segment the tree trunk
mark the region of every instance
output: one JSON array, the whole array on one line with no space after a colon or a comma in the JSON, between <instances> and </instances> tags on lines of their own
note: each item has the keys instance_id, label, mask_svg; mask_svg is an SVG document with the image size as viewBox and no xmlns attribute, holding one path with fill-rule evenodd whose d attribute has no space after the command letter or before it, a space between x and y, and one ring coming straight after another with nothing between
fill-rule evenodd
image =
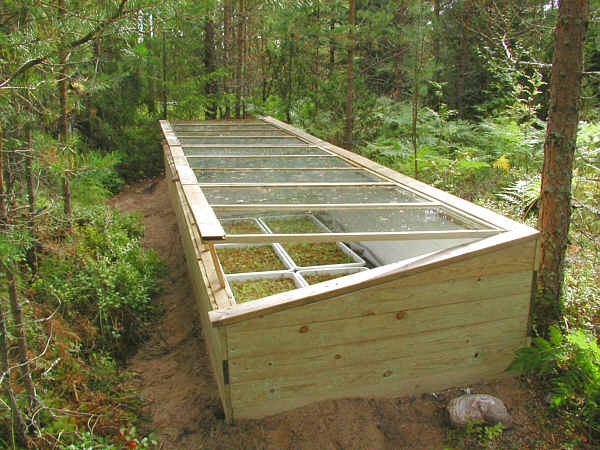
<instances>
[{"instance_id":1,"label":"tree trunk","mask_svg":"<svg viewBox=\"0 0 600 450\"><path fill-rule=\"evenodd\" d=\"M216 61L214 29L214 23L212 18L208 17L205 21L204 50L204 63L208 77L209 77L205 87L205 93L207 97L206 118L209 119L216 119L217 115L217 109L216 98L217 88L216 83L213 77L216 70Z\"/></svg>"},{"instance_id":2,"label":"tree trunk","mask_svg":"<svg viewBox=\"0 0 600 450\"><path fill-rule=\"evenodd\" d=\"M162 110L162 118L166 121L168 118L168 97L167 74L167 68L168 70L167 60L166 32L164 29L162 32L162 82L161 90Z\"/></svg>"},{"instance_id":3,"label":"tree trunk","mask_svg":"<svg viewBox=\"0 0 600 450\"><path fill-rule=\"evenodd\" d=\"M561 0L555 32L554 54L552 68L549 114L544 147L544 160L542 176L540 213L538 227L541 231L541 254L538 272L538 294L535 306L535 314L538 334L546 335L550 325L558 323L561 318L561 290L564 274L564 263L568 240L568 234L571 212L571 191L572 173L579 115L579 107L585 38L589 15L589 0Z\"/></svg>"},{"instance_id":4,"label":"tree trunk","mask_svg":"<svg viewBox=\"0 0 600 450\"><path fill-rule=\"evenodd\" d=\"M35 208L36 204L35 193L35 186L34 177L32 169L32 162L34 158L33 148L32 125L28 123L26 132L27 148L24 161L25 176L27 188L28 206L28 225L29 231L33 240L33 245L29 248L27 256L27 262L31 270L34 277L37 273L38 267L38 257L39 245L36 233Z\"/></svg>"},{"instance_id":5,"label":"tree trunk","mask_svg":"<svg viewBox=\"0 0 600 450\"><path fill-rule=\"evenodd\" d=\"M8 335L6 323L6 317L4 313L4 297L0 298L0 363L3 376L5 377L2 383L6 394L11 412L12 420L11 429L12 437L16 443L24 447L27 445L26 432L26 427L22 412L17 403L10 376L10 369L9 348ZM4 231L8 226L8 201L4 178L4 165L3 136L2 129L0 126L0 230ZM9 273L9 279L12 274L8 267L1 267Z\"/></svg>"},{"instance_id":6,"label":"tree trunk","mask_svg":"<svg viewBox=\"0 0 600 450\"><path fill-rule=\"evenodd\" d=\"M438 68L440 64L440 32L439 28L440 22L440 0L433 0L433 9L432 32L432 52L435 66L434 70L433 79L436 83L440 82L440 72ZM433 107L435 111L439 112L441 104L440 105L441 93L436 91L433 103Z\"/></svg>"},{"instance_id":7,"label":"tree trunk","mask_svg":"<svg viewBox=\"0 0 600 450\"><path fill-rule=\"evenodd\" d=\"M70 150L68 149L69 135L68 110L67 103L67 89L68 81L66 64L68 60L68 52L63 45L59 51L60 66L59 75L59 101L60 105L59 122L59 137L65 153L65 159L66 165L63 178L63 194L64 212L67 223L68 232L72 233L72 215L71 192L70 182L71 162ZM59 14L61 17L65 15L65 4L64 0L59 0L58 6L59 8Z\"/></svg>"},{"instance_id":8,"label":"tree trunk","mask_svg":"<svg viewBox=\"0 0 600 450\"><path fill-rule=\"evenodd\" d=\"M15 443L22 447L27 447L26 427L22 413L18 405L10 376L9 349L6 321L1 301L0 304L0 362L2 373L5 377L2 383L4 387L4 391L8 400L8 405L11 411L12 423L10 428L11 438Z\"/></svg>"},{"instance_id":9,"label":"tree trunk","mask_svg":"<svg viewBox=\"0 0 600 450\"><path fill-rule=\"evenodd\" d=\"M354 84L354 69L353 64L355 44L354 39L354 35L355 17L356 13L354 0L349 0L349 24L347 62L347 81L346 94L345 117L344 142L344 147L352 151L353 145L353 125L354 121L353 104L355 87Z\"/></svg>"},{"instance_id":10,"label":"tree trunk","mask_svg":"<svg viewBox=\"0 0 600 450\"><path fill-rule=\"evenodd\" d=\"M231 0L224 0L223 11L223 40L224 64L229 72L231 69L231 58L232 38L233 34L232 27L232 13ZM225 108L224 118L230 118L231 112L229 94L231 94L232 77L230 75L224 78Z\"/></svg>"},{"instance_id":11,"label":"tree trunk","mask_svg":"<svg viewBox=\"0 0 600 450\"><path fill-rule=\"evenodd\" d=\"M32 379L28 354L28 348L24 325L22 309L18 296L16 278L12 268L7 268L8 290L10 306L15 326L17 340L18 358L18 362L20 367L21 375L29 400L30 409L36 408L39 404L35 386Z\"/></svg>"},{"instance_id":12,"label":"tree trunk","mask_svg":"<svg viewBox=\"0 0 600 450\"><path fill-rule=\"evenodd\" d=\"M244 79L244 48L245 42L246 0L239 0L239 7L237 29L237 56L235 76L235 108L234 112L236 118L242 118L242 102Z\"/></svg>"}]
</instances>

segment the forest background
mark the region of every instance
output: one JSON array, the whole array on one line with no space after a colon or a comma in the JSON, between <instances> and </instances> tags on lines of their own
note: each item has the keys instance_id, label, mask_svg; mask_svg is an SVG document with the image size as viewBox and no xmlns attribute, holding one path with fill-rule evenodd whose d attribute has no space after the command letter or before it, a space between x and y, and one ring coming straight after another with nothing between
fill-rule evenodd
<instances>
[{"instance_id":1,"label":"forest background","mask_svg":"<svg viewBox=\"0 0 600 450\"><path fill-rule=\"evenodd\" d=\"M116 429L142 447L152 442L134 435L140 401L135 393L118 389L129 373L122 368L162 311L152 299L160 289L161 260L140 244L143 231L139 217L120 214L106 206L106 200L129 182L162 174L158 118L203 119L271 115L409 175L534 226L537 219L553 50L553 31L557 22L558 2L534 0L253 1L48 0L44 1L0 1L0 357L1 363L0 446L57 445L72 449L87 439L95 445ZM599 251L600 215L600 0L592 0L586 38L579 127L572 183L572 217L560 322L518 357L514 367L530 373L550 392L555 413L568 419L575 441L597 442L600 432L600 352L597 342L600 320ZM88 428L91 417L99 424L94 434Z\"/></svg>"}]
</instances>

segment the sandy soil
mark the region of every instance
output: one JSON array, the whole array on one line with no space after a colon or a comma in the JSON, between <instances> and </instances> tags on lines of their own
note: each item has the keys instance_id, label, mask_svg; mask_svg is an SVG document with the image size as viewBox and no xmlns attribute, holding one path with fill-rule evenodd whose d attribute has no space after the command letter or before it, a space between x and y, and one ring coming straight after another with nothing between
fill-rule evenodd
<instances>
[{"instance_id":1,"label":"sandy soil","mask_svg":"<svg viewBox=\"0 0 600 450\"><path fill-rule=\"evenodd\" d=\"M162 449L239 449L442 449L447 447L448 424L444 408L450 399L464 392L459 389L409 398L389 399L348 399L321 402L260 420L239 422L232 426L226 425L221 416L216 384L213 379L199 321L196 316L191 284L187 276L175 218L169 202L165 179L157 179L128 188L113 201L120 210L136 211L143 216L146 228L146 246L155 248L166 261L168 268L164 292L160 299L166 311L152 338L141 347L130 363L130 368L139 374L138 388L145 401L146 412ZM515 379L509 378L492 384L471 386L473 392L494 394L504 400L515 421L515 428L504 433L501 442L494 444L494 448L558 448L553 429L534 413L545 406Z\"/></svg>"}]
</instances>

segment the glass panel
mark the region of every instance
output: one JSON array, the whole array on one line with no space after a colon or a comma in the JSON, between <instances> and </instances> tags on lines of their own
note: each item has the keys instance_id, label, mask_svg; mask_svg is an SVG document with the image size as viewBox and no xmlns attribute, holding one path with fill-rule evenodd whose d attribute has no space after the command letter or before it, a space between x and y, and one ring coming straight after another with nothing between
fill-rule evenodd
<instances>
[{"instance_id":1,"label":"glass panel","mask_svg":"<svg viewBox=\"0 0 600 450\"><path fill-rule=\"evenodd\" d=\"M345 186L337 187L320 187L316 188L284 187L216 188L207 187L201 188L211 204L284 204L333 204L356 203L388 203L392 202L399 203L417 203L429 201L411 192L395 186L363 186L359 187Z\"/></svg>"},{"instance_id":2,"label":"glass panel","mask_svg":"<svg viewBox=\"0 0 600 450\"><path fill-rule=\"evenodd\" d=\"M178 138L200 138L214 136L232 137L237 136L289 136L289 134L279 130L263 130L251 129L245 130L225 128L221 130L182 130L177 132Z\"/></svg>"},{"instance_id":3,"label":"glass panel","mask_svg":"<svg viewBox=\"0 0 600 450\"><path fill-rule=\"evenodd\" d=\"M171 122L172 126L175 131L198 130L212 130L235 129L262 129L269 130L278 129L278 128L270 124L265 123L261 121L215 121L211 122Z\"/></svg>"},{"instance_id":4,"label":"glass panel","mask_svg":"<svg viewBox=\"0 0 600 450\"><path fill-rule=\"evenodd\" d=\"M318 148L305 146L273 147L246 147L240 146L238 147L183 147L184 153L189 156L200 156L215 155L230 156L243 155L252 156L256 155L260 156L263 155L267 156L278 155L305 155L309 156L316 155L329 155L323 150Z\"/></svg>"},{"instance_id":5,"label":"glass panel","mask_svg":"<svg viewBox=\"0 0 600 450\"><path fill-rule=\"evenodd\" d=\"M208 170L198 169L194 171L199 183L299 183L303 182L324 183L357 182L380 182L385 180L375 175L360 169L341 170L337 169L323 170L253 170Z\"/></svg>"},{"instance_id":6,"label":"glass panel","mask_svg":"<svg viewBox=\"0 0 600 450\"><path fill-rule=\"evenodd\" d=\"M317 156L309 158L303 157L254 157L206 158L198 157L188 158L188 162L193 169L212 168L278 168L322 168L345 167L354 167L342 159L334 156Z\"/></svg>"},{"instance_id":7,"label":"glass panel","mask_svg":"<svg viewBox=\"0 0 600 450\"><path fill-rule=\"evenodd\" d=\"M282 136L272 137L268 136L256 137L249 137L245 138L239 137L195 137L191 138L179 137L178 138L182 146L190 144L203 144L207 145L218 144L232 144L255 145L267 146L274 145L297 144L306 144L306 142L292 136Z\"/></svg>"},{"instance_id":8,"label":"glass panel","mask_svg":"<svg viewBox=\"0 0 600 450\"><path fill-rule=\"evenodd\" d=\"M432 207L430 208L378 208L365 210L341 209L323 210L300 214L278 214L256 211L252 214L244 213L245 217L253 216L262 220L273 233L293 234L322 233L332 232L338 233L383 232L438 231L469 230L486 229L483 225L460 218L441 207ZM230 218L242 215L223 212L217 214L220 219Z\"/></svg>"}]
</instances>

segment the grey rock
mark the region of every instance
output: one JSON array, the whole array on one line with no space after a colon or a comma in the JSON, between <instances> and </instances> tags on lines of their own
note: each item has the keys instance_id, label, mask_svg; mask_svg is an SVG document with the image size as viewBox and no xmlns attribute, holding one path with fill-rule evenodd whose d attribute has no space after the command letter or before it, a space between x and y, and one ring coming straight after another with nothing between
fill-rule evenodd
<instances>
[{"instance_id":1,"label":"grey rock","mask_svg":"<svg viewBox=\"0 0 600 450\"><path fill-rule=\"evenodd\" d=\"M460 427L464 426L469 422L475 420L480 420L486 422L487 424L494 425L501 422L504 428L511 428L513 423L512 418L502 400L490 395L484 394L468 394L452 399L449 403L447 407L451 423L455 426Z\"/></svg>"}]
</instances>

